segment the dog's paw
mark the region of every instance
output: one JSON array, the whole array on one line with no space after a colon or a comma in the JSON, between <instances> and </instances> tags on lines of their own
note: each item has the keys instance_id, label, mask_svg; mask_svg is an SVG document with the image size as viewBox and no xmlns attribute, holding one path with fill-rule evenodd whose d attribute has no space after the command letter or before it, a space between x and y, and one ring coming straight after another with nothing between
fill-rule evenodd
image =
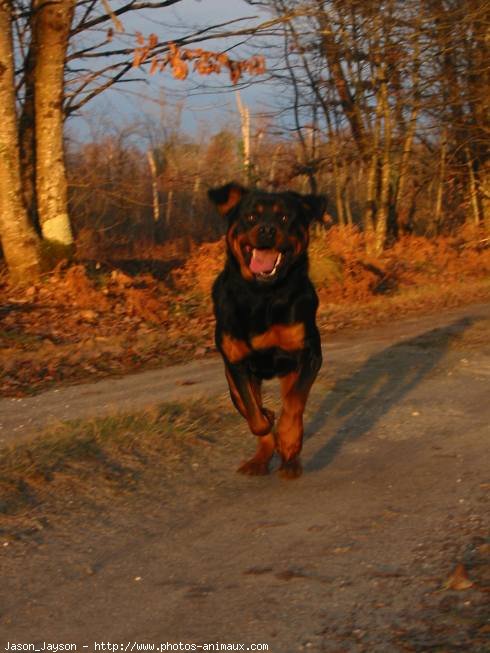
<instances>
[{"instance_id":1,"label":"dog's paw","mask_svg":"<svg viewBox=\"0 0 490 653\"><path fill-rule=\"evenodd\" d=\"M288 480L295 479L301 476L302 472L302 465L300 459L295 459L288 461L284 461L278 471L280 477Z\"/></svg>"},{"instance_id":2,"label":"dog's paw","mask_svg":"<svg viewBox=\"0 0 490 653\"><path fill-rule=\"evenodd\" d=\"M256 476L264 476L269 474L269 462L259 461L252 459L241 464L237 471L237 472L245 475Z\"/></svg>"}]
</instances>

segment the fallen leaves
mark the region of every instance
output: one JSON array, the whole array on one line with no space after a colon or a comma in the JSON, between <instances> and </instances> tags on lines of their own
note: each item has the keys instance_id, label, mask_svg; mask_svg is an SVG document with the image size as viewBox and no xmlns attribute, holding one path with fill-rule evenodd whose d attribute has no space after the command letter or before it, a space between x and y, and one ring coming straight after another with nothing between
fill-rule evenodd
<instances>
[{"instance_id":1,"label":"fallen leaves","mask_svg":"<svg viewBox=\"0 0 490 653\"><path fill-rule=\"evenodd\" d=\"M101 310L106 310L110 307L106 297L96 289L94 282L89 278L85 266L79 264L65 268L58 266L50 279L52 288L51 293L61 303L65 302L81 308L92 309L96 307ZM45 288L41 288L41 293L46 295L46 292L42 293Z\"/></svg>"},{"instance_id":2,"label":"fallen leaves","mask_svg":"<svg viewBox=\"0 0 490 653\"><path fill-rule=\"evenodd\" d=\"M90 265L61 263L43 282L24 290L10 288L5 279L0 281L0 393L10 396L17 396L39 390L54 383L73 382L88 377L127 373L151 365L162 365L204 355L214 350L212 331L214 325L210 296L212 284L223 266L227 246L223 240L193 247L183 256L179 241L139 252L111 267L109 263ZM478 253L478 266L467 271L456 248L406 236L396 258L391 248L370 266L366 265L362 234L351 228L334 227L312 238L310 259L321 301L319 324L322 332L332 332L348 326L360 327L421 309L441 307L450 300L455 305L462 300L485 301L488 296L488 285L479 286L476 280L490 272L490 249ZM435 268L440 277L447 280L457 268L461 279L448 296L435 286L427 294L413 294L413 286L433 281ZM396 295L386 299L380 292L380 279L396 280ZM432 264L429 270L417 254L421 246ZM482 328L481 339L485 343L488 335ZM333 259L335 266L318 264ZM474 273L475 287L468 282ZM464 254L469 257L471 249L466 247ZM436 255L439 250L444 253L443 259ZM408 295L402 292L408 286Z\"/></svg>"},{"instance_id":3,"label":"fallen leaves","mask_svg":"<svg viewBox=\"0 0 490 653\"><path fill-rule=\"evenodd\" d=\"M470 579L466 569L462 563L458 563L453 571L449 577L444 584L442 589L449 590L454 590L461 591L469 589L474 587L474 583Z\"/></svg>"},{"instance_id":4,"label":"fallen leaves","mask_svg":"<svg viewBox=\"0 0 490 653\"><path fill-rule=\"evenodd\" d=\"M87 309L80 312L80 318L84 321L89 323L93 323L97 322L98 317L98 313L95 311L91 309Z\"/></svg>"},{"instance_id":5,"label":"fallen leaves","mask_svg":"<svg viewBox=\"0 0 490 653\"><path fill-rule=\"evenodd\" d=\"M69 266L62 264L41 283L26 290L0 287L4 299L0 307L0 393L7 396L20 396L48 387L54 383L73 382L83 379L130 372L145 366L179 361L194 356L206 355L212 348L212 316L209 300L199 303L181 293L172 293L165 283L148 274L129 275L117 269L104 273L91 271L81 264Z\"/></svg>"}]
</instances>

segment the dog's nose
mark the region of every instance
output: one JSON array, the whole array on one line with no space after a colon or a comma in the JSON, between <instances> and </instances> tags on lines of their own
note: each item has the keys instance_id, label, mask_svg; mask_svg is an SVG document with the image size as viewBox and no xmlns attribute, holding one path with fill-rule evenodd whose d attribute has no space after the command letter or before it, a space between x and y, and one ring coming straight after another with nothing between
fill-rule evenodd
<instances>
[{"instance_id":1,"label":"dog's nose","mask_svg":"<svg viewBox=\"0 0 490 653\"><path fill-rule=\"evenodd\" d=\"M258 231L260 236L270 238L268 239L272 239L275 237L276 233L276 228L274 225L265 224L261 225L260 224Z\"/></svg>"}]
</instances>

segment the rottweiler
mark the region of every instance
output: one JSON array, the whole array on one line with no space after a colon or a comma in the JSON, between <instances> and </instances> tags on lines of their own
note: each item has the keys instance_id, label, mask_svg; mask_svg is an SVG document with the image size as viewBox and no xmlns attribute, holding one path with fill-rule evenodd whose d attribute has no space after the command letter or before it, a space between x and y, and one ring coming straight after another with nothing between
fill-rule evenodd
<instances>
[{"instance_id":1,"label":"rottweiler","mask_svg":"<svg viewBox=\"0 0 490 653\"><path fill-rule=\"evenodd\" d=\"M250 429L259 438L256 454L238 468L239 472L251 475L266 475L269 471L269 463L276 449L281 457L280 475L286 478L299 477L302 471L300 457L303 435L303 415L309 392L322 363L320 335L315 321L318 304L317 294L308 276L308 260L309 224L323 215L326 200L323 196L305 195L294 192L269 192L246 188L234 182L208 191L209 198L228 222L226 237L227 256L224 268L215 281L212 292L216 325L216 345L222 356L232 402L247 421ZM261 390L262 379L280 379L282 406L275 437L272 431L275 419L274 413L262 405Z\"/></svg>"}]
</instances>

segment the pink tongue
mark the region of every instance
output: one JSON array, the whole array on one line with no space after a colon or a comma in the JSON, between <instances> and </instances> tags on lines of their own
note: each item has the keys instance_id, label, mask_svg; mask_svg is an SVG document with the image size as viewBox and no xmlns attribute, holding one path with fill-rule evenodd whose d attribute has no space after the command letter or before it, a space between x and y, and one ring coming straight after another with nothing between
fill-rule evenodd
<instances>
[{"instance_id":1,"label":"pink tongue","mask_svg":"<svg viewBox=\"0 0 490 653\"><path fill-rule=\"evenodd\" d=\"M270 249L253 249L250 265L250 270L254 273L267 273L272 271L275 265L278 255L277 251Z\"/></svg>"}]
</instances>

